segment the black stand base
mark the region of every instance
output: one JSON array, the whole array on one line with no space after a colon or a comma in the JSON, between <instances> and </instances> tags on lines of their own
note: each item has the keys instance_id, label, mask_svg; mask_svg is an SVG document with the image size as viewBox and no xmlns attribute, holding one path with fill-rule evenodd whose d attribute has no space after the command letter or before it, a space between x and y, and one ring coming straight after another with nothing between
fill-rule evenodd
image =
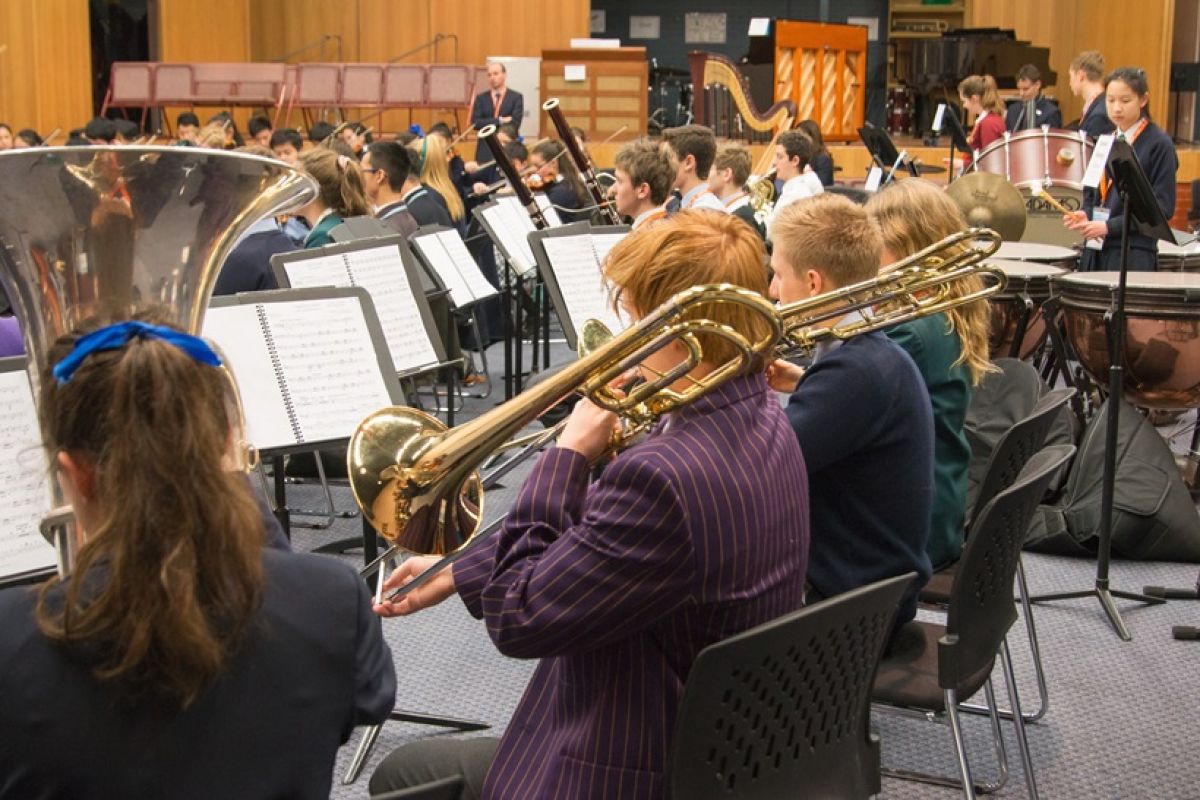
<instances>
[{"instance_id":1,"label":"black stand base","mask_svg":"<svg viewBox=\"0 0 1200 800\"><path fill-rule=\"evenodd\" d=\"M1098 580L1092 589L1079 591L1034 596L1030 598L1033 603L1092 597L1097 598L1110 623L1123 641L1131 641L1132 637L1124 623L1112 598L1116 598L1155 605L1165 603L1164 599L1138 593L1110 589L1106 580Z\"/></svg>"}]
</instances>

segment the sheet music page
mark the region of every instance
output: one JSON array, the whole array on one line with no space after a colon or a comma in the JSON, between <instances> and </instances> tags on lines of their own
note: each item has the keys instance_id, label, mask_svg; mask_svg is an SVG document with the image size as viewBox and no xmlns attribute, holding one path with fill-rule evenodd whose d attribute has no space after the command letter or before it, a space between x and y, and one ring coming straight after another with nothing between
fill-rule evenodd
<instances>
[{"instance_id":1,"label":"sheet music page","mask_svg":"<svg viewBox=\"0 0 1200 800\"><path fill-rule=\"evenodd\" d=\"M408 278L398 246L390 245L345 253L354 284L366 289L373 302L397 372L405 372L436 364L439 360Z\"/></svg>"},{"instance_id":2,"label":"sheet music page","mask_svg":"<svg viewBox=\"0 0 1200 800\"><path fill-rule=\"evenodd\" d=\"M483 275L458 232L453 230L447 230L434 234L415 237L411 240L429 263L449 290L451 300L455 306L461 308L479 300L496 295L497 291Z\"/></svg>"},{"instance_id":3,"label":"sheet music page","mask_svg":"<svg viewBox=\"0 0 1200 800\"><path fill-rule=\"evenodd\" d=\"M615 245L627 236L629 232L592 232L591 237L596 259L602 270L609 253Z\"/></svg>"},{"instance_id":4,"label":"sheet music page","mask_svg":"<svg viewBox=\"0 0 1200 800\"><path fill-rule=\"evenodd\" d=\"M300 427L299 441L316 442L350 438L357 426L368 414L392 403L377 360L361 305L357 298L346 297L262 304L271 329L293 411Z\"/></svg>"},{"instance_id":5,"label":"sheet music page","mask_svg":"<svg viewBox=\"0 0 1200 800\"><path fill-rule=\"evenodd\" d=\"M522 274L533 268L536 263L526 237L533 227L528 215L519 204L500 198L497 204L484 212L504 249L514 262L512 266Z\"/></svg>"},{"instance_id":6,"label":"sheet music page","mask_svg":"<svg viewBox=\"0 0 1200 800\"><path fill-rule=\"evenodd\" d=\"M349 277L343 257L339 254L285 262L284 267L291 288L345 287L349 285Z\"/></svg>"},{"instance_id":7,"label":"sheet music page","mask_svg":"<svg viewBox=\"0 0 1200 800\"><path fill-rule=\"evenodd\" d=\"M249 441L261 450L288 446L296 443L287 412L283 394L277 378L256 305L209 307L204 319L203 336L217 344L224 355L224 361L233 372L242 401Z\"/></svg>"},{"instance_id":8,"label":"sheet music page","mask_svg":"<svg viewBox=\"0 0 1200 800\"><path fill-rule=\"evenodd\" d=\"M52 502L48 480L48 471L42 446L32 392L26 372L19 370L0 373L0 483L4 488L4 502L0 504L0 576L13 576L54 566L56 562L55 552L39 532L39 522L50 509Z\"/></svg>"},{"instance_id":9,"label":"sheet music page","mask_svg":"<svg viewBox=\"0 0 1200 800\"><path fill-rule=\"evenodd\" d=\"M563 323L571 325L577 333L586 320L592 318L600 320L615 333L625 327L612 310L607 289L601 274L591 233L573 236L546 237L542 242L566 305L570 320Z\"/></svg>"},{"instance_id":10,"label":"sheet music page","mask_svg":"<svg viewBox=\"0 0 1200 800\"><path fill-rule=\"evenodd\" d=\"M440 231L437 236L470 289L470 293L476 301L498 295L498 291L484 275L468 249L462 237L457 231L452 230Z\"/></svg>"}]
</instances>

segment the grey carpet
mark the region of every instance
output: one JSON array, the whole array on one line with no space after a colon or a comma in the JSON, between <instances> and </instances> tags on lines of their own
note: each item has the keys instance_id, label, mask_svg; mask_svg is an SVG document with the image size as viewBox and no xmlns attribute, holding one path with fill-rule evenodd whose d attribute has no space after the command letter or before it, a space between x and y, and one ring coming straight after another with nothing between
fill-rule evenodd
<instances>
[{"instance_id":1,"label":"grey carpet","mask_svg":"<svg viewBox=\"0 0 1200 800\"><path fill-rule=\"evenodd\" d=\"M1050 686L1050 712L1028 730L1041 797L1054 799L1193 800L1200 797L1200 764L1192 738L1200 721L1200 692L1196 684L1200 642L1176 642L1169 635L1172 625L1200 626L1200 602L1177 601L1154 607L1122 602L1118 606L1134 637L1130 644L1119 641L1094 599L1041 605L1034 610ZM384 631L393 651L399 682L398 709L483 721L491 725L490 736L502 733L535 664L501 657L491 644L482 624L469 616L455 598L410 618L384 620ZM884 765L954 775L950 730L937 724L876 714L873 721L882 738ZM448 735L442 728L388 722L383 729L360 780L346 787L340 781L362 731L341 749L336 767L333 798L364 798L370 771L391 748L422 737ZM1095 563L1090 561L1026 554L1025 563L1033 593L1085 589L1093 585ZM1112 569L1113 588L1140 591L1144 584L1189 587L1196 582L1196 565L1114 562ZM967 717L965 726L976 778L991 779L997 774L986 719ZM1022 700L1027 709L1036 705L1036 690L1022 621L1010 637ZM360 533L360 520L337 520L328 531L295 530L293 543L301 551ZM958 791L885 778L884 798L954 798ZM1003 725L1011 769L1008 785L996 797L1019 798L1027 796L1010 722ZM507 508L527 471L525 466L487 495L487 518L499 515ZM320 503L318 490L306 485L289 487L289 504L307 508ZM468 417L490 407L503 396L499 383L490 400L468 400ZM348 489L334 487L338 508L354 507ZM495 346L489 353L492 373L499 374L502 355ZM1003 678L997 666L995 691L1006 705ZM561 345L555 347L555 362L567 358ZM340 556L361 565L361 555Z\"/></svg>"}]
</instances>

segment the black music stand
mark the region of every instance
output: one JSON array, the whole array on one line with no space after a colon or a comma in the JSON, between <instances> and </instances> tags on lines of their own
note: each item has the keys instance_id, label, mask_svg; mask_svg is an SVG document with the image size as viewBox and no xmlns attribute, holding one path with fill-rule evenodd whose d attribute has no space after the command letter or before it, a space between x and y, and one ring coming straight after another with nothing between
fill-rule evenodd
<instances>
[{"instance_id":1,"label":"black music stand","mask_svg":"<svg viewBox=\"0 0 1200 800\"><path fill-rule=\"evenodd\" d=\"M1175 241L1168 222L1154 195L1153 190L1130 145L1123 141L1115 141L1106 168L1123 203L1126 223L1122 226L1119 277L1116 296L1108 319L1110 355L1109 387L1097 572L1094 586L1086 590L1037 596L1032 599L1038 602L1094 596L1098 598L1107 617L1121 639L1129 642L1132 637L1117 611L1113 597L1152 604L1164 604L1165 598L1110 589L1109 572L1115 487L1116 454L1120 406L1123 401L1125 314L1130 229L1135 226L1138 233L1169 241Z\"/></svg>"},{"instance_id":2,"label":"black music stand","mask_svg":"<svg viewBox=\"0 0 1200 800\"><path fill-rule=\"evenodd\" d=\"M947 103L943 105L944 109L942 117L943 121L943 126L934 130L935 134L941 134L942 128L947 127L945 123L949 120L950 147L948 176L947 183L951 183L955 178L954 162L956 147L960 153L970 155L971 159L968 169L975 166L975 157L962 124L957 107Z\"/></svg>"},{"instance_id":3,"label":"black music stand","mask_svg":"<svg viewBox=\"0 0 1200 800\"><path fill-rule=\"evenodd\" d=\"M863 127L857 129L860 138L878 166L887 173L881 184L881 188L894 180L894 172L902 165L907 167L913 177L918 177L920 173L917 165L898 150L887 132L870 124L866 123Z\"/></svg>"}]
</instances>

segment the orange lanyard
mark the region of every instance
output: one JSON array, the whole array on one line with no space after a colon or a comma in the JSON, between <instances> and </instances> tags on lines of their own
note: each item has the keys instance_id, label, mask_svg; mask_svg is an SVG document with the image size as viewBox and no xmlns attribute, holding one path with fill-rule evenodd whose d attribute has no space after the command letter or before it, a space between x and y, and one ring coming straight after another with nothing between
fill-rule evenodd
<instances>
[{"instance_id":1,"label":"orange lanyard","mask_svg":"<svg viewBox=\"0 0 1200 800\"><path fill-rule=\"evenodd\" d=\"M499 118L501 107L506 93L506 89L497 93L493 94L494 110L493 117Z\"/></svg>"},{"instance_id":2,"label":"orange lanyard","mask_svg":"<svg viewBox=\"0 0 1200 800\"><path fill-rule=\"evenodd\" d=\"M1100 191L1100 198L1102 206L1106 201L1107 195L1110 188L1110 181L1107 170L1102 175L1099 189ZM1140 119L1137 127L1126 139L1131 148L1136 139L1147 126L1147 122L1144 117Z\"/></svg>"}]
</instances>

